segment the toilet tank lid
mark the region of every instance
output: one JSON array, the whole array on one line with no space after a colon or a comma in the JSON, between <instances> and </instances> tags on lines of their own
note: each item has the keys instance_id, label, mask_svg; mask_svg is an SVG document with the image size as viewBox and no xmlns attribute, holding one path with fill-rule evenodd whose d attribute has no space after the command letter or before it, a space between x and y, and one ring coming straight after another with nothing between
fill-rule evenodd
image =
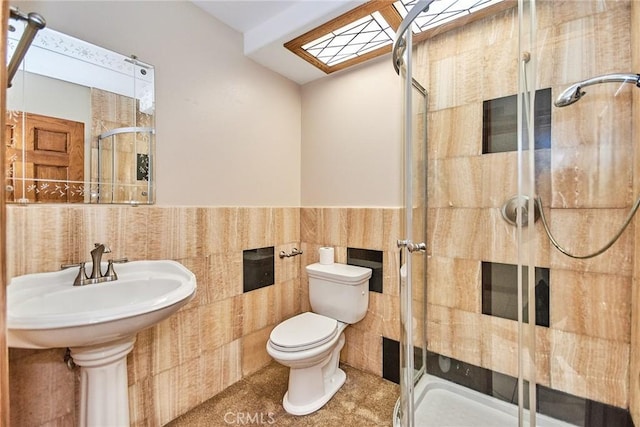
<instances>
[{"instance_id":1,"label":"toilet tank lid","mask_svg":"<svg viewBox=\"0 0 640 427\"><path fill-rule=\"evenodd\" d=\"M314 263L306 266L306 270L309 276L312 277L321 278L330 280L356 284L369 279L372 274L372 270L369 268L339 263L327 264Z\"/></svg>"}]
</instances>

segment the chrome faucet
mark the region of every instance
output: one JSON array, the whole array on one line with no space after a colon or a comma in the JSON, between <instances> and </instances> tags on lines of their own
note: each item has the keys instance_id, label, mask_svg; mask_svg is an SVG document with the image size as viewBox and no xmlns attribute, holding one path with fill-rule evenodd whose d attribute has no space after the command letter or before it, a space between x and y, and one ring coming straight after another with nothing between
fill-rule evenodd
<instances>
[{"instance_id":1,"label":"chrome faucet","mask_svg":"<svg viewBox=\"0 0 640 427\"><path fill-rule=\"evenodd\" d=\"M118 278L113 266L114 263L122 263L129 262L127 258L115 259L108 260L108 265L106 273L102 275L101 267L102 257L104 253L109 253L112 251L104 244L95 242L94 249L90 252L92 260L92 271L90 276L87 276L85 268L85 262L61 265L61 268L79 267L78 273L73 282L73 286L81 286L89 284L99 283L117 280Z\"/></svg>"}]
</instances>

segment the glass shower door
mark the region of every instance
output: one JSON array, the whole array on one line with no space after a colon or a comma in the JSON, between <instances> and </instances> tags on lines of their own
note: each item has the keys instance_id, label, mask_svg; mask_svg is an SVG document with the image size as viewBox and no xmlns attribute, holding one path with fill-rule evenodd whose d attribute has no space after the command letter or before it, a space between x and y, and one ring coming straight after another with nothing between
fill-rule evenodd
<instances>
[{"instance_id":1,"label":"glass shower door","mask_svg":"<svg viewBox=\"0 0 640 427\"><path fill-rule=\"evenodd\" d=\"M405 179L403 196L404 200L403 231L405 237L397 243L400 248L400 279L401 317L400 372L401 394L397 409L398 421L404 426L415 426L415 393L414 386L426 372L426 312L426 283L427 263L425 239L427 235L427 197L426 138L427 126L426 119L428 95L426 89L412 77L411 55L405 51L405 58L399 69L403 87L403 114L406 119L403 125ZM406 36L407 47L412 45L410 31Z\"/></svg>"}]
</instances>

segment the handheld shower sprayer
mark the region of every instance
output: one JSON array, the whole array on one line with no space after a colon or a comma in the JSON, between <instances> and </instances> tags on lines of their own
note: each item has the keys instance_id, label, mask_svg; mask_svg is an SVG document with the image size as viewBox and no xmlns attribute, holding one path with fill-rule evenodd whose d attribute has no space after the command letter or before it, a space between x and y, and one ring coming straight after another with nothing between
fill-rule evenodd
<instances>
[{"instance_id":1,"label":"handheld shower sprayer","mask_svg":"<svg viewBox=\"0 0 640 427\"><path fill-rule=\"evenodd\" d=\"M594 77L574 84L563 91L554 102L555 107L564 107L572 104L580 100L586 93L581 89L587 86L603 83L619 82L623 83L633 83L640 88L640 74L635 74L615 73ZM551 243L562 253L574 259L588 259L600 255L610 248L620 237L627 227L640 207L640 197L639 195L629 212L623 224L616 234L602 247L596 251L582 255L577 255L560 246L551 231L547 222L540 196L536 196L534 200L533 205L540 217L545 231ZM512 198L503 206L503 215L508 222L513 217L517 218L517 213L513 214L509 209L510 207L509 203L516 203L520 200ZM523 210L522 206L515 205L517 209Z\"/></svg>"},{"instance_id":2,"label":"handheld shower sprayer","mask_svg":"<svg viewBox=\"0 0 640 427\"><path fill-rule=\"evenodd\" d=\"M573 84L562 92L555 101L554 104L557 107L564 107L572 104L580 100L586 93L581 89L587 86L603 83L619 82L626 83L633 83L638 87L640 87L640 74L633 74L618 73L614 74L609 74L595 77Z\"/></svg>"}]
</instances>

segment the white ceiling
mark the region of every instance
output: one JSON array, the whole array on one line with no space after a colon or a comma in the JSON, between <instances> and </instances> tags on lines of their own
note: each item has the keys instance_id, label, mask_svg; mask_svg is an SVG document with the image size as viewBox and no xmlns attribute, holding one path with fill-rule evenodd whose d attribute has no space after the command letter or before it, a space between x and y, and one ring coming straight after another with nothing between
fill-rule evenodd
<instances>
[{"instance_id":1,"label":"white ceiling","mask_svg":"<svg viewBox=\"0 0 640 427\"><path fill-rule=\"evenodd\" d=\"M306 83L327 75L285 48L283 44L300 35L366 2L367 0L224 0L190 0L197 6L243 35L244 41L244 54L264 66L300 84Z\"/></svg>"}]
</instances>

